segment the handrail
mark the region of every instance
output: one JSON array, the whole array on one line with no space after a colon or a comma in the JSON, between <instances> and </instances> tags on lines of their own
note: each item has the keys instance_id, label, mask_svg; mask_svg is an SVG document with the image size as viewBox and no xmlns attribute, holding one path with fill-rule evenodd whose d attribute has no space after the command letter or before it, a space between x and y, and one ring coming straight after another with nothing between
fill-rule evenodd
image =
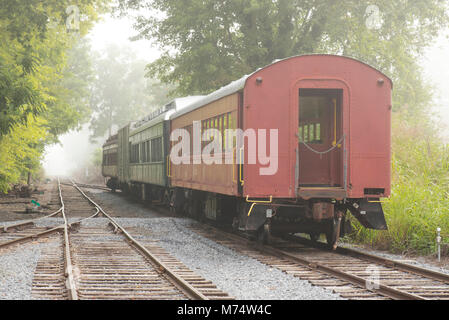
<instances>
[{"instance_id":1,"label":"handrail","mask_svg":"<svg viewBox=\"0 0 449 320\"><path fill-rule=\"evenodd\" d=\"M170 155L168 155L167 158L166 170L167 172L167 177L172 178L171 173L171 168Z\"/></svg>"},{"instance_id":2,"label":"handrail","mask_svg":"<svg viewBox=\"0 0 449 320\"><path fill-rule=\"evenodd\" d=\"M241 184L241 186L244 186L243 172L244 156L244 149L243 146L240 150L240 154L239 159L240 157L239 172L239 180Z\"/></svg>"},{"instance_id":3,"label":"handrail","mask_svg":"<svg viewBox=\"0 0 449 320\"><path fill-rule=\"evenodd\" d=\"M272 194L269 198L271 199L269 200L252 200L248 199L251 197L248 195L247 195L246 200L246 202L253 203L272 203L273 198Z\"/></svg>"},{"instance_id":4,"label":"handrail","mask_svg":"<svg viewBox=\"0 0 449 320\"><path fill-rule=\"evenodd\" d=\"M251 197L248 195L247 194L246 201L246 202L251 203L253 203L252 204L248 213L248 217L250 216L254 207L258 204L269 203L267 204L272 203L273 197L274 196L270 196L270 200L252 200L248 199Z\"/></svg>"},{"instance_id":5,"label":"handrail","mask_svg":"<svg viewBox=\"0 0 449 320\"><path fill-rule=\"evenodd\" d=\"M332 100L334 107L334 139L332 145L335 146L337 145L337 101L334 97Z\"/></svg>"},{"instance_id":6,"label":"handrail","mask_svg":"<svg viewBox=\"0 0 449 320\"><path fill-rule=\"evenodd\" d=\"M233 159L232 168L233 183L238 183L237 179L236 178L235 166L236 162L235 164L236 156L236 148L233 148L232 161Z\"/></svg>"}]
</instances>

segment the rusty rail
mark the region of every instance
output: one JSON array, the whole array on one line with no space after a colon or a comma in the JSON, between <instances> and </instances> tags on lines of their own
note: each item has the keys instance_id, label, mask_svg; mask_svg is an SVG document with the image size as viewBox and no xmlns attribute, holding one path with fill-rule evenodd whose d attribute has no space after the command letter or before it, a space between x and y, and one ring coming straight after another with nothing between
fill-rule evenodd
<instances>
[{"instance_id":1,"label":"rusty rail","mask_svg":"<svg viewBox=\"0 0 449 320\"><path fill-rule=\"evenodd\" d=\"M8 232L8 230L12 229L16 229L21 227L32 226L34 225L34 223L40 220L53 217L58 215L61 212L62 208L62 207L57 211L55 212L45 216L34 219L32 219L22 222L5 226L0 226L0 233L3 232Z\"/></svg>"},{"instance_id":2,"label":"rusty rail","mask_svg":"<svg viewBox=\"0 0 449 320\"><path fill-rule=\"evenodd\" d=\"M186 294L193 299L200 300L209 300L209 298L175 273L167 264L163 262L159 259L134 238L119 224L108 214L94 201L80 189L80 187L71 179L72 186L76 188L80 193L108 219L115 232L121 232L136 249L144 256L150 260L153 264L157 265L160 273L166 275L170 280L174 284Z\"/></svg>"},{"instance_id":3,"label":"rusty rail","mask_svg":"<svg viewBox=\"0 0 449 320\"><path fill-rule=\"evenodd\" d=\"M105 186L94 185L86 184L82 184L76 183L77 186L90 189L96 189L108 191L111 191L111 189ZM73 186L73 184L63 182L63 183L60 184L68 186Z\"/></svg>"},{"instance_id":4,"label":"rusty rail","mask_svg":"<svg viewBox=\"0 0 449 320\"><path fill-rule=\"evenodd\" d=\"M60 185L60 181L58 177L58 183L59 195L62 208L61 212L64 220L64 224L63 228L64 232L64 247L65 269L66 285L69 297L69 299L74 300L78 300L78 296L76 288L76 285L73 272L73 267L71 259L71 255L69 238L68 229L68 221L65 212L65 206L64 201L62 195L62 191Z\"/></svg>"},{"instance_id":5,"label":"rusty rail","mask_svg":"<svg viewBox=\"0 0 449 320\"><path fill-rule=\"evenodd\" d=\"M280 242L274 246L269 246L258 244L253 241L236 234L227 232L208 225L199 224L197 228L191 227L194 231L206 237L250 256L265 264L270 265L283 271L309 281L314 284L326 287L337 288L335 292L341 292L342 296L357 299L371 297L375 299L383 297L398 300L427 300L431 298L449 299L449 288L446 284L449 276L444 274L396 262L370 255L363 254L366 259L342 256L343 249L339 253L321 250L309 250L314 249L309 246L299 247L291 242ZM377 287L370 288L366 285L370 279L361 276L368 263L372 263L381 269L382 277L388 276L377 283ZM357 261L349 261L349 259L357 259ZM401 267L399 271L393 267ZM384 280L388 285L380 283ZM339 284L328 284L334 282ZM395 283L392 287L391 283Z\"/></svg>"},{"instance_id":6,"label":"rusty rail","mask_svg":"<svg viewBox=\"0 0 449 320\"><path fill-rule=\"evenodd\" d=\"M363 252L349 248L343 247L338 247L335 252L344 255L364 260L398 270L414 274L449 284L449 274L447 274L431 270L390 259ZM303 244L317 248L323 251L329 251L329 250L326 244L318 242L313 242L307 239L297 236L288 235L284 238Z\"/></svg>"}]
</instances>

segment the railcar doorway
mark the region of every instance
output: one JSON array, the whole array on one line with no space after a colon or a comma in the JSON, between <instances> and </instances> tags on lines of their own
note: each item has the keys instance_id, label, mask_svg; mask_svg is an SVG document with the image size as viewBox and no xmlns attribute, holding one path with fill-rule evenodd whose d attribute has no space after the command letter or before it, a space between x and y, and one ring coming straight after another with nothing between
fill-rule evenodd
<instances>
[{"instance_id":1,"label":"railcar doorway","mask_svg":"<svg viewBox=\"0 0 449 320\"><path fill-rule=\"evenodd\" d=\"M343 90L339 89L299 89L299 127L298 131L299 141L299 188L343 188L343 161L344 139L342 129L342 116Z\"/></svg>"}]
</instances>

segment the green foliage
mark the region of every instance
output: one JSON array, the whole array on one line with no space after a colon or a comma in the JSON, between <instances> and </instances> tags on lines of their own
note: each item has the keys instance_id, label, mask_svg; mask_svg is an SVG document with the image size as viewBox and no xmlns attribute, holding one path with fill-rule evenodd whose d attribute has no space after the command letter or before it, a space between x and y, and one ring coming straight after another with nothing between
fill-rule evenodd
<instances>
[{"instance_id":1,"label":"green foliage","mask_svg":"<svg viewBox=\"0 0 449 320\"><path fill-rule=\"evenodd\" d=\"M104 11L109 0L49 0L44 2L40 0L0 0L0 156L1 160L0 179L0 191L6 191L11 183L17 183L25 174L38 170L40 158L46 144L57 142L58 135L77 127L81 121L88 119L89 112L86 94L89 78L89 67L86 56L87 48L80 37L86 34L97 18L97 14ZM80 33L72 33L66 30L67 8L72 5L77 5L81 14Z\"/></svg>"},{"instance_id":2,"label":"green foliage","mask_svg":"<svg viewBox=\"0 0 449 320\"><path fill-rule=\"evenodd\" d=\"M449 245L449 145L442 144L436 132L426 123L422 121L404 121L404 115L395 115L395 120L393 134L393 169L392 196L383 205L390 232L366 230L356 223L357 231L354 236L355 240L363 243L370 244L378 248L388 249L396 252L419 253L427 254L435 251L436 227L442 228L442 236Z\"/></svg>"},{"instance_id":3,"label":"green foliage","mask_svg":"<svg viewBox=\"0 0 449 320\"><path fill-rule=\"evenodd\" d=\"M43 114L48 121L48 130L51 135L50 142L57 142L58 136L67 132L73 129L79 129L81 124L89 120L91 114L90 101L90 87L93 81L93 72L89 44L85 39L79 38L67 52L66 63L62 66L55 69L61 70L60 73L51 75L51 77L44 80L53 99L47 102L48 109Z\"/></svg>"},{"instance_id":4,"label":"green foliage","mask_svg":"<svg viewBox=\"0 0 449 320\"><path fill-rule=\"evenodd\" d=\"M417 59L449 20L447 3L439 0L419 1L402 1L379 0L369 2L356 0L340 1L318 0L227 0L223 1L207 0L154 0L150 2L142 0L120 0L119 11L136 10L138 15L135 25L141 38L147 38L159 45L163 53L161 58L149 65L149 74L158 76L163 82L177 84L176 94L186 95L207 93L259 68L269 64L274 60L308 53L332 53L355 57L376 67L390 75L395 83L395 110L411 106L410 113L421 110L430 97L427 87L423 85ZM367 28L366 21L371 17L366 11L369 4L376 4L380 9L383 26L377 30ZM142 15L139 10L147 7L153 10L150 17Z\"/></svg>"},{"instance_id":5,"label":"green foliage","mask_svg":"<svg viewBox=\"0 0 449 320\"><path fill-rule=\"evenodd\" d=\"M40 119L35 120L30 115L26 123L15 126L9 134L0 137L0 170L0 192L7 192L10 187L10 183L17 183L24 179L28 171L33 173L39 171L41 158L47 133L43 126L46 120Z\"/></svg>"},{"instance_id":6,"label":"green foliage","mask_svg":"<svg viewBox=\"0 0 449 320\"><path fill-rule=\"evenodd\" d=\"M145 68L146 62L136 58L129 48L112 45L107 48L105 56L97 57L95 63L95 81L93 82L91 103L93 111L93 117L91 121L91 128L93 131L92 139L102 137L107 133L111 136L113 128L120 127L149 113L156 108L162 105L168 98L169 88L153 80L145 79Z\"/></svg>"},{"instance_id":7,"label":"green foliage","mask_svg":"<svg viewBox=\"0 0 449 320\"><path fill-rule=\"evenodd\" d=\"M49 87L49 82L56 83L66 61L65 53L73 45L75 37L70 35L66 30L65 22L67 18L66 8L75 3L68 0L51 0L43 2L39 0L0 0L0 55L0 135L9 132L15 124L26 124L29 114L38 115L50 108L49 104L54 103L57 99ZM108 0L79 0L76 4L83 15L83 20L80 26L80 33L85 34L91 26L97 15L97 10L103 10Z\"/></svg>"}]
</instances>

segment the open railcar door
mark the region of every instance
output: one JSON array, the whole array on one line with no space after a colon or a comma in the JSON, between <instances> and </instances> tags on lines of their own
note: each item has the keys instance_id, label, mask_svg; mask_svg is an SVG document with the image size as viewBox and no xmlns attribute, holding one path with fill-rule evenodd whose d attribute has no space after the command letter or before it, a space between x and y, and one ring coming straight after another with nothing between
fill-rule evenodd
<instances>
[{"instance_id":1,"label":"open railcar door","mask_svg":"<svg viewBox=\"0 0 449 320\"><path fill-rule=\"evenodd\" d=\"M342 110L343 110L343 89L299 89L299 126L298 130L299 142L299 195L305 198L310 198L331 197L340 198L345 196L345 176L346 172L344 162L346 143L345 137L342 130L343 124Z\"/></svg>"}]
</instances>

